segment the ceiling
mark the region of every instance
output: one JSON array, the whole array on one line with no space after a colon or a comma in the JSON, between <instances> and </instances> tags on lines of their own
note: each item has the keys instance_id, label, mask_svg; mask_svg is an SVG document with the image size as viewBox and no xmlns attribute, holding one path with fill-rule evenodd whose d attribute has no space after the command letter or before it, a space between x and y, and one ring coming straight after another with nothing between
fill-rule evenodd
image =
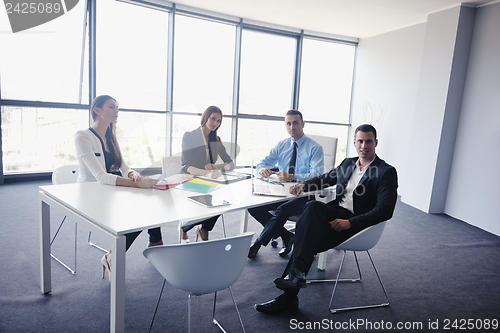
<instances>
[{"instance_id":1,"label":"ceiling","mask_svg":"<svg viewBox=\"0 0 500 333\"><path fill-rule=\"evenodd\" d=\"M362 0L172 0L176 5L193 7L249 20L263 22L303 30L307 32L316 32L362 39L425 22L429 14L457 6L462 3L474 7L497 2L500 0Z\"/></svg>"}]
</instances>

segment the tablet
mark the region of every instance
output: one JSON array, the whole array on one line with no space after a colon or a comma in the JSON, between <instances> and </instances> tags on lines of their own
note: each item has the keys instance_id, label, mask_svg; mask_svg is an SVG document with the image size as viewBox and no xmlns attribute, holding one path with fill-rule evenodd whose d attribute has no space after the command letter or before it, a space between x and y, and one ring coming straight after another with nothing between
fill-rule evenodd
<instances>
[{"instance_id":1,"label":"tablet","mask_svg":"<svg viewBox=\"0 0 500 333\"><path fill-rule=\"evenodd\" d=\"M188 197L188 199L189 199L204 206L209 208L227 205L230 205L230 202L227 201L220 198L216 198L209 194L204 194L206 195L199 195Z\"/></svg>"}]
</instances>

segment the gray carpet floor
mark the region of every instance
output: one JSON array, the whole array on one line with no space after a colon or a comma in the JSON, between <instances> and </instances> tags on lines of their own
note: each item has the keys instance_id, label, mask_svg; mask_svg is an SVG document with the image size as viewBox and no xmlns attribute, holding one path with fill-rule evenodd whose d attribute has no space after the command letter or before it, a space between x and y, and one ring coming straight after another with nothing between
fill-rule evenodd
<instances>
[{"instance_id":1,"label":"gray carpet floor","mask_svg":"<svg viewBox=\"0 0 500 333\"><path fill-rule=\"evenodd\" d=\"M289 259L278 257L279 248L263 247L255 259L248 261L240 278L232 287L247 332L318 332L322 331L355 332L435 332L458 331L478 331L477 326L481 324L484 331L493 331L500 318L500 237L445 215L429 215L398 201L394 217L389 221L378 245L371 252L391 301L390 307L361 310L330 314L328 308L333 285L329 283L310 285L299 293L299 310L274 316L262 314L254 310L253 304L270 300L281 293L273 284L274 278L280 276ZM77 275L72 275L60 265L52 261L52 293L43 295L40 290L38 186L50 184L47 180L0 185L0 332L109 332L110 282L102 278L100 262L103 253L87 244L88 231L78 226ZM142 255L148 239L144 231L127 252L126 283L126 332L147 332L162 284L162 277ZM187 294L167 284L161 301L152 332L187 332ZM362 252L359 256L363 277L363 283L344 283L339 285L337 305L356 305L363 302L383 301L384 297L366 255ZM193 299L193 332L218 332L217 327L211 323L213 295L205 295ZM74 265L74 222L66 221L51 250L64 261ZM218 312L220 321L228 332L241 332L228 290L218 294ZM328 278L336 276L342 252L330 250L326 271L311 270L309 278ZM224 219L227 235L238 234L240 214L225 214ZM179 239L175 225L162 227L164 243L175 243ZM349 277L356 274L354 259L349 255L342 276ZM52 210L52 233L56 230L62 215ZM223 237L220 219L211 234L211 238ZM260 233L262 227L251 218L248 230ZM96 236L93 241L106 247Z\"/></svg>"}]
</instances>

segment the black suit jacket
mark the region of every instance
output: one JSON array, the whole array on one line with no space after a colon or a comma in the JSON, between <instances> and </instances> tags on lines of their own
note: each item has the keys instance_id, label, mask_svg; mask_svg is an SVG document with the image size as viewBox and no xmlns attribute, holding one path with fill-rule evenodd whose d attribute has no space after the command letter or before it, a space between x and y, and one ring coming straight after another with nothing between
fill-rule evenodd
<instances>
[{"instance_id":1,"label":"black suit jacket","mask_svg":"<svg viewBox=\"0 0 500 333\"><path fill-rule=\"evenodd\" d=\"M355 217L349 218L351 225L351 235L371 226L391 218L397 201L397 173L395 168L376 156L374 161L370 165L361 179L353 194L353 208ZM358 157L346 159L336 168L322 175L303 182L306 186L306 190L315 190L337 185L336 190L336 199L328 204L331 205L337 205L344 199L344 191L355 167Z\"/></svg>"},{"instance_id":2,"label":"black suit jacket","mask_svg":"<svg viewBox=\"0 0 500 333\"><path fill-rule=\"evenodd\" d=\"M231 163L232 161L231 157L227 154L226 150L219 137L217 137L218 141L210 143L211 159L207 159L207 156L205 144L201 130L201 127L198 128L192 131L184 133L182 141L182 152L181 161L183 168L180 172L187 173L187 169L191 166L201 169L204 169L207 164L216 162L219 155L225 163Z\"/></svg>"}]
</instances>

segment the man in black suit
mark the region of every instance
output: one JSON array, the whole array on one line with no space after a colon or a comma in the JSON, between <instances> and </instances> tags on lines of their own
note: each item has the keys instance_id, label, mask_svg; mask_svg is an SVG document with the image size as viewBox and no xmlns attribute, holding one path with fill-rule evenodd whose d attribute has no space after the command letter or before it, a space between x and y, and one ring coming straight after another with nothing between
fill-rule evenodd
<instances>
[{"instance_id":1,"label":"man in black suit","mask_svg":"<svg viewBox=\"0 0 500 333\"><path fill-rule=\"evenodd\" d=\"M255 305L256 310L265 313L274 314L289 310L294 310L298 308L298 299L297 295L301 288L305 286L305 277L311 266L315 255L338 245L363 229L389 219L392 217L397 198L397 174L395 168L379 158L375 153L375 149L378 143L375 127L365 124L356 128L354 144L359 157L345 159L338 167L322 175L303 182L294 186L290 192L298 195L304 191L310 191L336 185L336 199L327 204L316 201L311 201L306 204L304 211L296 226L295 237L295 246L292 253L291 265L285 277L275 279L275 285L285 292L269 302Z\"/></svg>"}]
</instances>

